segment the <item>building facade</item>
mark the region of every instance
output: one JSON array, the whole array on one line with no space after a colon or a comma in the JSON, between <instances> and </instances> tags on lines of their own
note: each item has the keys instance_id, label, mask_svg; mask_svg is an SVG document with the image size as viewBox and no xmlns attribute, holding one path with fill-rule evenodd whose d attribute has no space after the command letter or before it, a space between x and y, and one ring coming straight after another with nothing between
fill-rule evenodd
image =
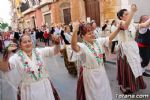
<instances>
[{"instance_id":1,"label":"building facade","mask_svg":"<svg viewBox=\"0 0 150 100\"><path fill-rule=\"evenodd\" d=\"M31 28L40 27L45 24L48 24L46 25L50 26L52 22L51 21L51 4L55 2L55 0L27 0L26 5L25 3L23 7L23 5L21 5L22 9L21 8L22 17L20 19L22 22L22 27L25 28ZM28 6L26 8L25 10L25 6Z\"/></svg>"},{"instance_id":2,"label":"building facade","mask_svg":"<svg viewBox=\"0 0 150 100\"><path fill-rule=\"evenodd\" d=\"M78 20L87 21L91 20L95 20L98 25L99 25L103 24L105 20L112 19L116 18L116 13L118 8L119 10L120 6L118 0L10 0L12 4L13 12L12 16L13 20L12 21L13 23L17 23L18 26L17 27L25 28L29 28L40 27L45 24L46 24L50 27L52 23L56 24L61 23L70 24L68 23L73 22Z\"/></svg>"},{"instance_id":3,"label":"building facade","mask_svg":"<svg viewBox=\"0 0 150 100\"><path fill-rule=\"evenodd\" d=\"M54 23L57 23L62 22L66 24L70 21L75 22L73 21L81 20L86 21L87 19L90 20L95 20L98 25L99 25L103 24L105 20L112 19L114 19L116 16L116 12L119 6L119 2L118 4L117 0L57 0L57 2L56 3L52 5L52 14L57 14L52 17L55 17L53 18ZM56 16L57 15L57 18Z\"/></svg>"}]
</instances>

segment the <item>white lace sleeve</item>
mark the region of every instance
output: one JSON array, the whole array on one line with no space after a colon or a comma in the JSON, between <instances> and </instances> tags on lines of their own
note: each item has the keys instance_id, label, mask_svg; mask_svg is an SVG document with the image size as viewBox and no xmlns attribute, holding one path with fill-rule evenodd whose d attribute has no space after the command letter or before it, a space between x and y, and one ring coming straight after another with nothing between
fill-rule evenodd
<instances>
[{"instance_id":1,"label":"white lace sleeve","mask_svg":"<svg viewBox=\"0 0 150 100\"><path fill-rule=\"evenodd\" d=\"M4 73L4 77L16 92L18 91L18 88L20 83L22 79L22 73L20 69L22 68L20 66L19 63L20 60L18 59L18 55L16 54L15 54L9 58L9 62L10 70L9 71Z\"/></svg>"},{"instance_id":2,"label":"white lace sleeve","mask_svg":"<svg viewBox=\"0 0 150 100\"><path fill-rule=\"evenodd\" d=\"M108 47L109 47L109 37L105 37L101 38L101 37L97 39L96 39L99 43L100 44L103 46Z\"/></svg>"},{"instance_id":3,"label":"white lace sleeve","mask_svg":"<svg viewBox=\"0 0 150 100\"><path fill-rule=\"evenodd\" d=\"M54 47L46 47L44 48L39 48L37 49L41 56L45 57L54 56Z\"/></svg>"},{"instance_id":4,"label":"white lace sleeve","mask_svg":"<svg viewBox=\"0 0 150 100\"><path fill-rule=\"evenodd\" d=\"M82 57L81 56L84 52L84 45L82 43L78 43L79 48L80 46L80 51L78 52L73 51L72 57L70 58L74 59L74 61L78 60Z\"/></svg>"},{"instance_id":5,"label":"white lace sleeve","mask_svg":"<svg viewBox=\"0 0 150 100\"><path fill-rule=\"evenodd\" d=\"M15 55L11 56L8 61L9 63L9 69L11 70L17 67L17 61L16 63L17 55L16 53Z\"/></svg>"}]
</instances>

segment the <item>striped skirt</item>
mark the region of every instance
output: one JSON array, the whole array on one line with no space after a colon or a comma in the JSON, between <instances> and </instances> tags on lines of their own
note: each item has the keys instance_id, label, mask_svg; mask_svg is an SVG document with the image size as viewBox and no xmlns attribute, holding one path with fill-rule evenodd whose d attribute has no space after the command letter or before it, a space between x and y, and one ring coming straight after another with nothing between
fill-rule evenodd
<instances>
[{"instance_id":1,"label":"striped skirt","mask_svg":"<svg viewBox=\"0 0 150 100\"><path fill-rule=\"evenodd\" d=\"M140 89L145 89L146 87L146 85L144 81L142 76L139 76L139 77L135 79L134 75L129 64L125 55L123 56L122 57L121 50L119 50L119 52L117 60L117 76L118 84L124 88L124 89L128 89L126 88L130 89L131 92L135 92L139 90Z\"/></svg>"},{"instance_id":2,"label":"striped skirt","mask_svg":"<svg viewBox=\"0 0 150 100\"><path fill-rule=\"evenodd\" d=\"M83 69L84 68L80 67L80 71L77 85L77 100L86 100L84 87L83 78Z\"/></svg>"},{"instance_id":3,"label":"striped skirt","mask_svg":"<svg viewBox=\"0 0 150 100\"><path fill-rule=\"evenodd\" d=\"M77 74L77 68L76 70L77 67L75 62L69 62L68 59L67 52L66 48L61 51L64 57L64 60L65 66L67 69L69 73L69 74L74 75L76 76Z\"/></svg>"}]
</instances>

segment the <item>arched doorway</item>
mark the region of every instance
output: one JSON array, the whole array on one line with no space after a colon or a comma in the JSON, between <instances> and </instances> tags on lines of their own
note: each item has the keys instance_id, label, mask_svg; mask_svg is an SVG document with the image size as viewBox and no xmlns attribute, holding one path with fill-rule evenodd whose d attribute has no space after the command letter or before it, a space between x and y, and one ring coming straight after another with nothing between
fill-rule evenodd
<instances>
[{"instance_id":1,"label":"arched doorway","mask_svg":"<svg viewBox=\"0 0 150 100\"><path fill-rule=\"evenodd\" d=\"M95 20L98 26L100 25L100 11L99 0L84 0L85 2L85 3L86 17L90 17L92 19L90 20Z\"/></svg>"}]
</instances>

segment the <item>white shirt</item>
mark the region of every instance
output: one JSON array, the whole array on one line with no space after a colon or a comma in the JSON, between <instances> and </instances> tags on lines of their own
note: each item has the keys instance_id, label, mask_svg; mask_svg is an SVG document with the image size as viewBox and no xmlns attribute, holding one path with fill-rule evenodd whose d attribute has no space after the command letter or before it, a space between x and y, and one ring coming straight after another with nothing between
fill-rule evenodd
<instances>
[{"instance_id":1,"label":"white shirt","mask_svg":"<svg viewBox=\"0 0 150 100\"><path fill-rule=\"evenodd\" d=\"M65 37L68 41L70 43L71 43L72 35L72 33L64 33Z\"/></svg>"},{"instance_id":2,"label":"white shirt","mask_svg":"<svg viewBox=\"0 0 150 100\"><path fill-rule=\"evenodd\" d=\"M94 30L94 34L96 39L100 37L101 37L102 31L102 29L98 27Z\"/></svg>"},{"instance_id":3,"label":"white shirt","mask_svg":"<svg viewBox=\"0 0 150 100\"><path fill-rule=\"evenodd\" d=\"M6 73L7 77L6 77L12 85L13 86L18 90L18 86L19 87L21 94L21 100L55 100L54 97L48 73L45 67L46 67L44 63L44 58L48 57L49 56L53 56L54 54L54 47L47 47L39 49L38 48L36 49L38 52L40 58L44 65L42 69L42 78L36 81L29 80L33 78L27 74L24 70L23 62L21 60L20 56L18 54L14 54L14 55L10 57L9 61L10 67L10 71ZM32 59L32 60L23 52L25 59L25 61L27 61L30 68L36 73L34 74L38 73L38 70L36 57L34 53L33 52Z\"/></svg>"},{"instance_id":4,"label":"white shirt","mask_svg":"<svg viewBox=\"0 0 150 100\"><path fill-rule=\"evenodd\" d=\"M126 55L127 59L128 62L135 78L137 78L137 77L142 75L141 59L139 54L139 50L136 40L135 42L135 38L136 32L138 28L138 24L136 24L133 22L131 22L128 28L128 29L122 31L122 29L118 34L119 43L121 44L121 51L123 55ZM122 21L123 23L125 22L123 21Z\"/></svg>"},{"instance_id":5,"label":"white shirt","mask_svg":"<svg viewBox=\"0 0 150 100\"><path fill-rule=\"evenodd\" d=\"M139 33L142 34L146 33L149 28L150 31L150 27L146 28L143 28L139 29Z\"/></svg>"},{"instance_id":6,"label":"white shirt","mask_svg":"<svg viewBox=\"0 0 150 100\"><path fill-rule=\"evenodd\" d=\"M117 27L114 25L112 25L111 28L111 33L117 30ZM118 35L112 40L113 41L117 41L118 39Z\"/></svg>"}]
</instances>

